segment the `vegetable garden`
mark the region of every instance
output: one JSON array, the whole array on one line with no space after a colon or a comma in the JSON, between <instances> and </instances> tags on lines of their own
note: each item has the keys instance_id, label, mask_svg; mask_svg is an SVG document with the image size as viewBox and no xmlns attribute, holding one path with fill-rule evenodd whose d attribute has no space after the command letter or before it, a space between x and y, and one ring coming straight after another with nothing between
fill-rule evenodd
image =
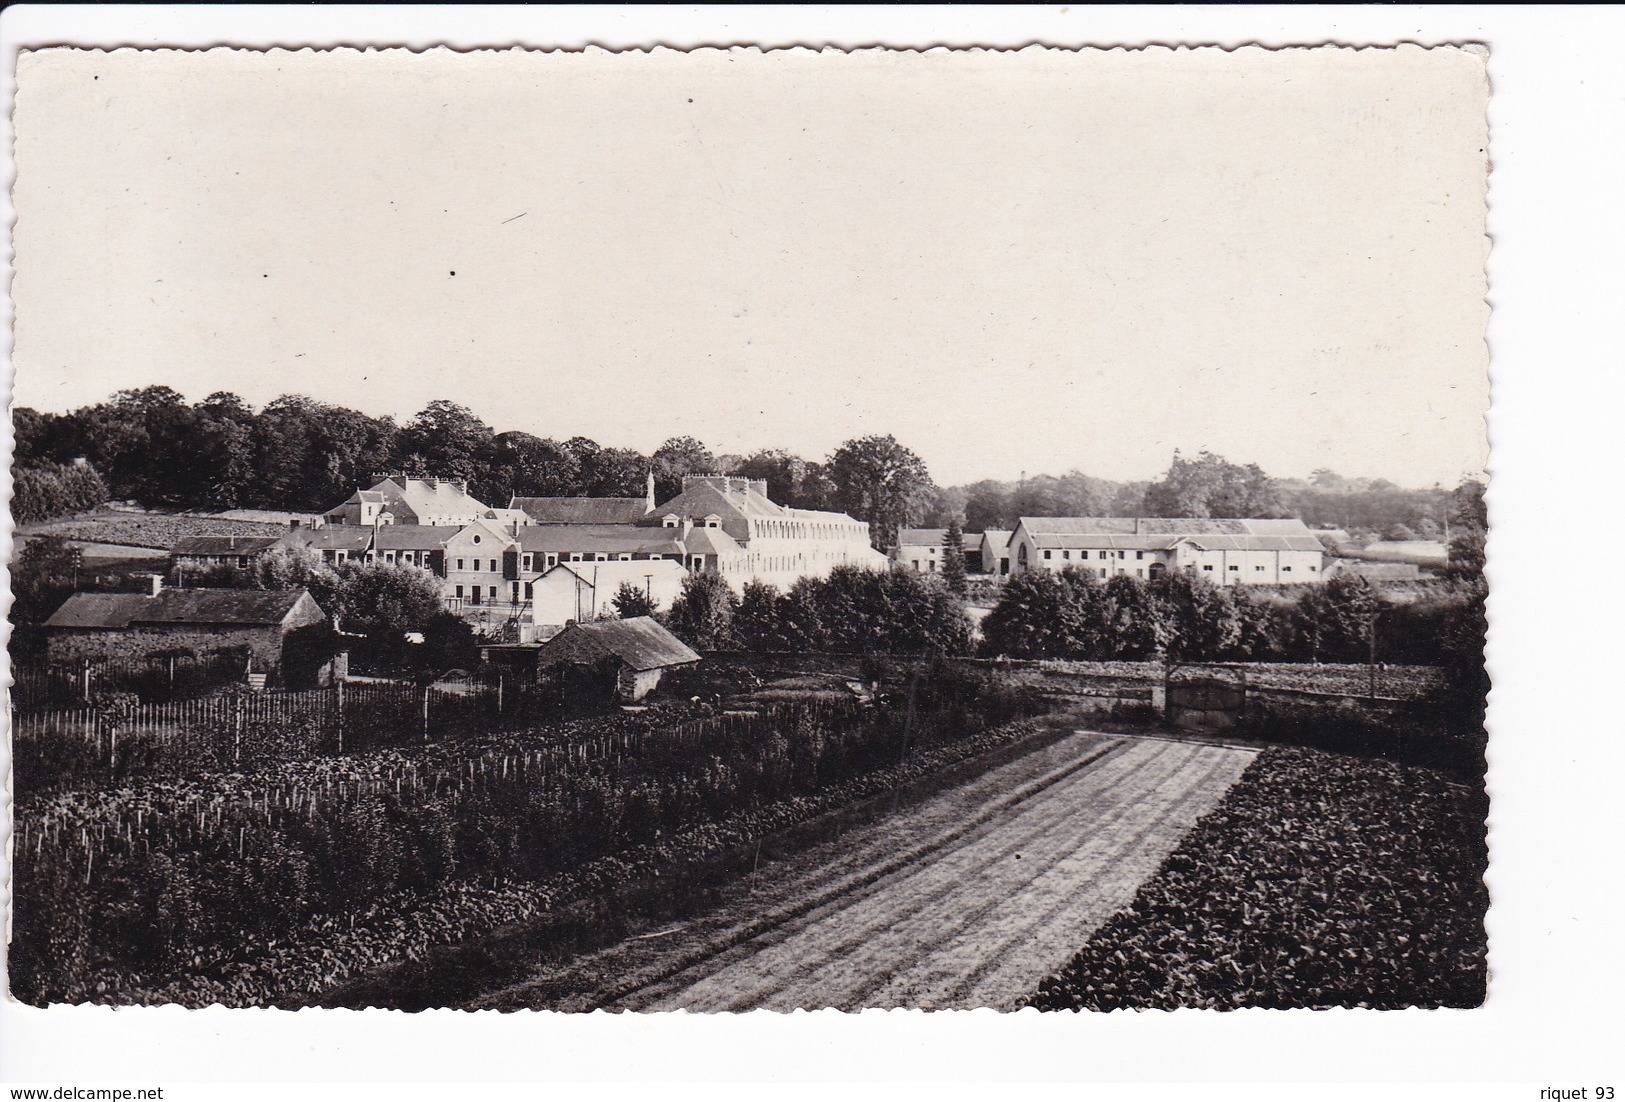
<instances>
[{"instance_id":1,"label":"vegetable garden","mask_svg":"<svg viewBox=\"0 0 1625 1102\"><path fill-rule=\"evenodd\" d=\"M1042 1009L1369 1007L1477 1007L1486 992L1486 796L1427 770L1309 750L1277 748L1264 751L1215 810L1203 818L1125 909L1099 930L1065 968L1045 980L1027 1002Z\"/></svg>"},{"instance_id":2,"label":"vegetable garden","mask_svg":"<svg viewBox=\"0 0 1625 1102\"><path fill-rule=\"evenodd\" d=\"M737 814L818 793L1018 717L1019 696L984 692L988 682L940 670L922 680L912 708L816 702L773 707L751 714L707 715L689 706L582 719L535 731L417 747L271 762L247 770L155 779L115 789L22 790L19 800L14 864L15 928L10 968L15 995L32 1003L105 999L169 1001L184 989L186 1001L264 1005L264 986L216 984L207 979L296 941L306 945L381 912L406 925L429 903L462 916L433 926L441 936L456 937L471 921L454 900L474 891L481 899L591 867L592 863Z\"/></svg>"}]
</instances>

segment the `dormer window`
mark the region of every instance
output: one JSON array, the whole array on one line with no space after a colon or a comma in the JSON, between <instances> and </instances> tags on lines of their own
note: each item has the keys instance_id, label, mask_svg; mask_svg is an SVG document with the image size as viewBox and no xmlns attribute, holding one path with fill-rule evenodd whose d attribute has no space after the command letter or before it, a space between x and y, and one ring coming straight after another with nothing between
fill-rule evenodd
<instances>
[{"instance_id":1,"label":"dormer window","mask_svg":"<svg viewBox=\"0 0 1625 1102\"><path fill-rule=\"evenodd\" d=\"M673 514L668 514L663 517L663 526L667 528L676 528L679 524L679 518Z\"/></svg>"},{"instance_id":2,"label":"dormer window","mask_svg":"<svg viewBox=\"0 0 1625 1102\"><path fill-rule=\"evenodd\" d=\"M720 527L720 518L714 514L704 518L704 527L714 529Z\"/></svg>"}]
</instances>

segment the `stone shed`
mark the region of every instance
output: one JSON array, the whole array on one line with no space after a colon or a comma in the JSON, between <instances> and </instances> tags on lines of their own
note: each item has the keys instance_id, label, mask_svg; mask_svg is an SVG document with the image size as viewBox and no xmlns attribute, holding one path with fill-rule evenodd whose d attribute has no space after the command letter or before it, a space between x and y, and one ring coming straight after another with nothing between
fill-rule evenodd
<instances>
[{"instance_id":1,"label":"stone shed","mask_svg":"<svg viewBox=\"0 0 1625 1102\"><path fill-rule=\"evenodd\" d=\"M75 664L87 660L95 662L141 660L160 653L188 652L201 654L241 647L251 656L254 672L274 672L281 667L288 636L297 629L322 622L326 615L306 590L278 591L162 588L150 593L75 592L45 623L47 659L52 663Z\"/></svg>"},{"instance_id":2,"label":"stone shed","mask_svg":"<svg viewBox=\"0 0 1625 1102\"><path fill-rule=\"evenodd\" d=\"M701 661L701 657L649 616L571 625L541 645L537 652L538 671L560 670L567 696L613 695L624 702L636 702L647 696L658 684L665 671Z\"/></svg>"}]
</instances>

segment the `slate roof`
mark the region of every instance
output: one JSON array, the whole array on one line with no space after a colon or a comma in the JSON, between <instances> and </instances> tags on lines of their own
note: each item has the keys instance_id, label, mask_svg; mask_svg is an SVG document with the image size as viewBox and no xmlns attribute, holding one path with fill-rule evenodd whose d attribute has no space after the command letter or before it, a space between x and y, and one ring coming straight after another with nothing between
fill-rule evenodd
<instances>
[{"instance_id":1,"label":"slate roof","mask_svg":"<svg viewBox=\"0 0 1625 1102\"><path fill-rule=\"evenodd\" d=\"M309 597L307 590L275 591L220 589L166 589L155 595L128 593L74 593L45 623L46 628L66 628L118 630L145 623L214 625L267 626L281 624L300 601Z\"/></svg>"},{"instance_id":2,"label":"slate roof","mask_svg":"<svg viewBox=\"0 0 1625 1102\"><path fill-rule=\"evenodd\" d=\"M977 545L991 547L995 552L1008 548L1012 532L1007 530L989 529L982 533Z\"/></svg>"},{"instance_id":3,"label":"slate roof","mask_svg":"<svg viewBox=\"0 0 1625 1102\"><path fill-rule=\"evenodd\" d=\"M206 535L183 537L170 548L171 555L208 556L249 555L258 554L281 542L282 537L241 537Z\"/></svg>"},{"instance_id":4,"label":"slate roof","mask_svg":"<svg viewBox=\"0 0 1625 1102\"><path fill-rule=\"evenodd\" d=\"M335 550L345 550L360 553L372 545L374 530L371 526L341 525L330 525L321 528L292 530L279 541L285 546L307 548L318 551Z\"/></svg>"},{"instance_id":5,"label":"slate roof","mask_svg":"<svg viewBox=\"0 0 1625 1102\"><path fill-rule=\"evenodd\" d=\"M1185 539L1203 550L1273 550L1322 551L1322 544L1300 519L1026 517L1021 518L1020 525L1038 547L1164 550Z\"/></svg>"},{"instance_id":6,"label":"slate roof","mask_svg":"<svg viewBox=\"0 0 1625 1102\"><path fill-rule=\"evenodd\" d=\"M696 527L691 529L683 539L682 547L688 554L701 555L724 555L740 551L740 544L724 530L717 528Z\"/></svg>"},{"instance_id":7,"label":"slate roof","mask_svg":"<svg viewBox=\"0 0 1625 1102\"><path fill-rule=\"evenodd\" d=\"M548 649L557 645L561 653L572 643L579 643L583 637L602 653L615 656L634 670L641 671L699 662L702 657L650 617L638 617L633 619L599 621L594 623L571 625L542 645L538 659L544 665L549 664Z\"/></svg>"},{"instance_id":8,"label":"slate roof","mask_svg":"<svg viewBox=\"0 0 1625 1102\"><path fill-rule=\"evenodd\" d=\"M476 516L485 511L487 506L470 496L465 490L446 479L432 479L392 477L381 481L365 493L378 493L381 500L391 505L401 502L419 517L434 516Z\"/></svg>"},{"instance_id":9,"label":"slate roof","mask_svg":"<svg viewBox=\"0 0 1625 1102\"><path fill-rule=\"evenodd\" d=\"M650 529L618 524L599 525L543 525L523 526L517 529L514 537L525 552L584 553L608 553L681 554L684 550L677 531L666 529Z\"/></svg>"},{"instance_id":10,"label":"slate roof","mask_svg":"<svg viewBox=\"0 0 1625 1102\"><path fill-rule=\"evenodd\" d=\"M466 526L432 526L395 524L378 526L374 540L374 548L379 551L420 550L441 550L447 542Z\"/></svg>"},{"instance_id":11,"label":"slate roof","mask_svg":"<svg viewBox=\"0 0 1625 1102\"><path fill-rule=\"evenodd\" d=\"M646 498L533 497L515 497L511 499L510 508L524 511L533 525L630 525L643 518L649 512Z\"/></svg>"},{"instance_id":12,"label":"slate roof","mask_svg":"<svg viewBox=\"0 0 1625 1102\"><path fill-rule=\"evenodd\" d=\"M946 540L946 529L919 529L905 528L899 530L898 539L898 546L942 546Z\"/></svg>"}]
</instances>

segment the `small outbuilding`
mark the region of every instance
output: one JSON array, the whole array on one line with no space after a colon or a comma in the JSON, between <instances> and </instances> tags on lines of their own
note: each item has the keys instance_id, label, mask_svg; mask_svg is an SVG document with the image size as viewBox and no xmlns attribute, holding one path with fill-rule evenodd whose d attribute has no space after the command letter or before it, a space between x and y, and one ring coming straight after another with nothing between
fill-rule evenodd
<instances>
[{"instance_id":1,"label":"small outbuilding","mask_svg":"<svg viewBox=\"0 0 1625 1102\"><path fill-rule=\"evenodd\" d=\"M659 683L665 671L699 662L702 657L649 616L571 625L541 645L537 652L538 671L560 670L566 697L600 697L612 693L623 702L636 702L647 696Z\"/></svg>"},{"instance_id":2,"label":"small outbuilding","mask_svg":"<svg viewBox=\"0 0 1625 1102\"><path fill-rule=\"evenodd\" d=\"M61 664L117 660L136 661L179 650L200 654L241 647L251 658L255 672L275 672L282 667L289 635L303 627L324 623L326 616L307 590L271 591L225 589L166 589L155 578L153 593L76 592L44 623L48 661Z\"/></svg>"}]
</instances>

